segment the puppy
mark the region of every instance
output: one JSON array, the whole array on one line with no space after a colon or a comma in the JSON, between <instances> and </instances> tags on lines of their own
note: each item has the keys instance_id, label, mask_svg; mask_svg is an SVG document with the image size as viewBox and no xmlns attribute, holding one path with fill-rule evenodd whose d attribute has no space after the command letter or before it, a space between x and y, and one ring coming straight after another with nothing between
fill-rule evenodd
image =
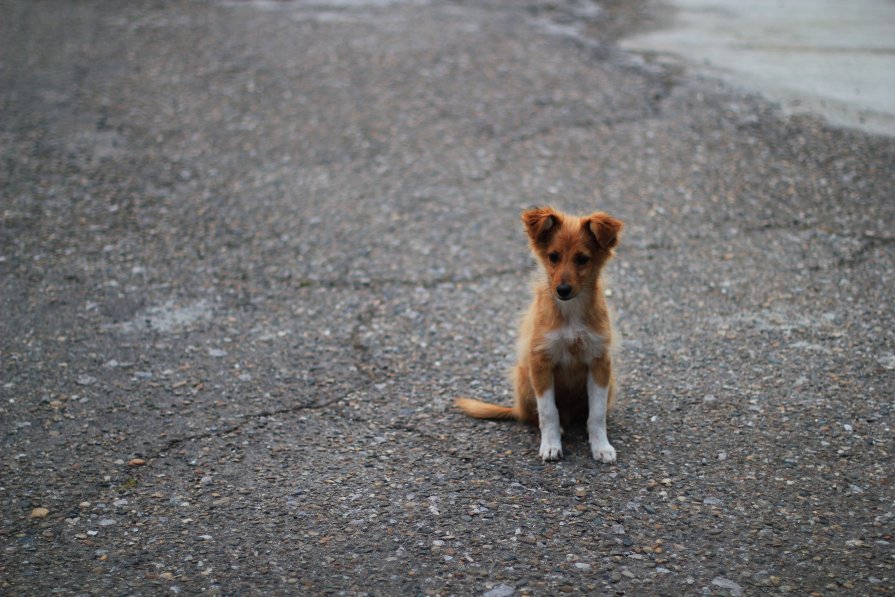
<instances>
[{"instance_id":1,"label":"puppy","mask_svg":"<svg viewBox=\"0 0 895 597\"><path fill-rule=\"evenodd\" d=\"M515 400L514 407L505 407L468 398L457 398L456 405L471 417L486 419L513 419L539 425L541 437L539 455L545 462L562 459L561 426L585 420L593 456L599 462L614 463L617 453L607 438L606 421L607 410L614 398L615 386L609 349L612 331L600 275L618 244L623 223L601 211L585 217L574 217L548 207L529 209L521 214L532 251L544 270L534 288L534 297L521 322L517 351L518 362L512 373Z\"/></svg>"}]
</instances>

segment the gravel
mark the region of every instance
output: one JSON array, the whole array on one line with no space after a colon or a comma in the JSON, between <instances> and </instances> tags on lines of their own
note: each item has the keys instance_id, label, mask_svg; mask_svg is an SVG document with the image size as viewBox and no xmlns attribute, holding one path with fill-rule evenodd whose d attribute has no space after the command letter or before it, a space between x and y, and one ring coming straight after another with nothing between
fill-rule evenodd
<instances>
[{"instance_id":1,"label":"gravel","mask_svg":"<svg viewBox=\"0 0 895 597\"><path fill-rule=\"evenodd\" d=\"M2 443L0 592L14 594L221 593L389 595L690 594L887 594L895 591L893 476L893 244L895 140L830 128L808 117L787 118L765 101L614 46L624 33L662 21L653 3L256 2L2 2L0 26L0 182L0 412ZM526 303L532 265L518 221L520 209L540 202L578 213L603 208L626 222L626 233L608 273L617 328L620 395L608 425L619 459L614 467L594 463L582 429L567 430L563 462L545 464L537 458L537 431L517 424L473 421L451 408L461 393L507 403L517 316Z\"/></svg>"}]
</instances>

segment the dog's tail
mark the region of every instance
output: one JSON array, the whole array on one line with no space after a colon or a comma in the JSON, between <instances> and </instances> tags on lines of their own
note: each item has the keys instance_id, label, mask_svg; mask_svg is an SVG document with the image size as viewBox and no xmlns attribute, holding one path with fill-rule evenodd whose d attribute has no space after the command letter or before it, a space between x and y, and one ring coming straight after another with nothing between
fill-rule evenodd
<instances>
[{"instance_id":1,"label":"dog's tail","mask_svg":"<svg viewBox=\"0 0 895 597\"><path fill-rule=\"evenodd\" d=\"M460 397L455 400L455 405L466 414L474 418L483 419L514 420L518 420L519 416L514 408L497 405L470 398Z\"/></svg>"}]
</instances>

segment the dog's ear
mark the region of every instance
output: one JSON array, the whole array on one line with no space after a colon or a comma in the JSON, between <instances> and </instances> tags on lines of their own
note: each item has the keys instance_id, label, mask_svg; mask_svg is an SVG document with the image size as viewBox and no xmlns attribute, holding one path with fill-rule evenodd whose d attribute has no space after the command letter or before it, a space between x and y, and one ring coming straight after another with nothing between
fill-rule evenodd
<instances>
[{"instance_id":1,"label":"dog's ear","mask_svg":"<svg viewBox=\"0 0 895 597\"><path fill-rule=\"evenodd\" d=\"M610 250L617 246L620 238L620 234L624 224L619 220L603 212L597 212L585 218L587 227L591 232L596 240L597 244L603 249Z\"/></svg>"},{"instance_id":2,"label":"dog's ear","mask_svg":"<svg viewBox=\"0 0 895 597\"><path fill-rule=\"evenodd\" d=\"M533 243L544 242L554 232L558 229L561 221L560 215L552 208L547 207L545 208L535 208L529 209L523 212L521 217L529 237Z\"/></svg>"}]
</instances>

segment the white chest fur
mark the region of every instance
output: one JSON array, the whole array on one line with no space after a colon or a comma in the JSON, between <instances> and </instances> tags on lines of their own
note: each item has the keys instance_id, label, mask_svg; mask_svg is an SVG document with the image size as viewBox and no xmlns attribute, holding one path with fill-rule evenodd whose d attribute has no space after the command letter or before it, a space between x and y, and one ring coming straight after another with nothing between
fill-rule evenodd
<instances>
[{"instance_id":1,"label":"white chest fur","mask_svg":"<svg viewBox=\"0 0 895 597\"><path fill-rule=\"evenodd\" d=\"M546 333L538 348L546 353L554 364L562 366L569 366L577 363L587 364L603 355L606 349L606 339L581 321L572 321L566 323L562 326Z\"/></svg>"}]
</instances>

